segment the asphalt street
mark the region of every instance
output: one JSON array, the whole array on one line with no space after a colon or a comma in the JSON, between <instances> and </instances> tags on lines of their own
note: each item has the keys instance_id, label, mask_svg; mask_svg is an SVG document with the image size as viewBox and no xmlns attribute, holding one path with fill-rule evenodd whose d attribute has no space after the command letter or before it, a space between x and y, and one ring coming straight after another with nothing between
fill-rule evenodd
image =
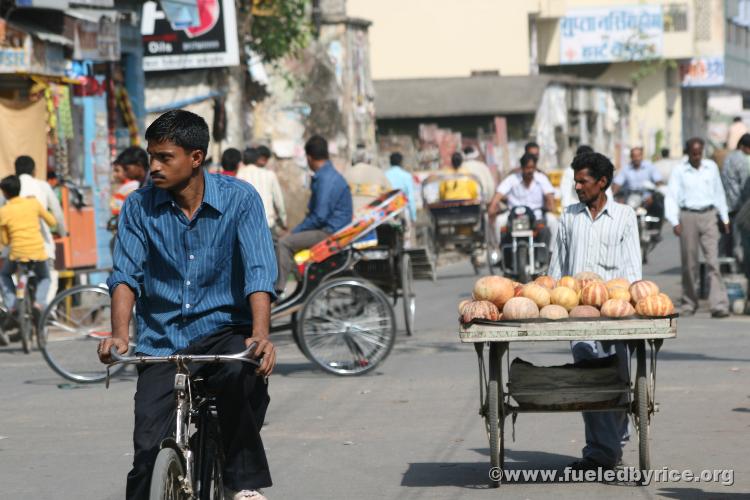
<instances>
[{"instance_id":1,"label":"asphalt street","mask_svg":"<svg viewBox=\"0 0 750 500\"><path fill-rule=\"evenodd\" d=\"M438 281L417 283L417 335L408 339L401 332L391 356L371 375L352 378L332 377L314 368L297 349L289 335L278 333L279 363L270 385L272 400L263 434L275 485L265 491L270 500L332 500L542 498L674 498L750 499L750 316L710 320L706 304L695 317L679 321L678 338L666 341L659 357L656 396L660 409L652 422L651 452L654 469L701 470L732 469L734 484L663 482L641 487L627 484L545 482L522 480L488 489L489 449L483 422L478 415L479 395L475 349L458 341L456 303L469 295L475 278L467 261L441 268ZM26 356L16 346L0 349L0 499L106 500L123 498L125 476L132 461L132 397L135 386L132 375L117 379L111 387L72 385L60 379L48 368L38 351ZM510 419L506 420L507 464L510 470L562 469L579 456L583 443L583 423L580 414L520 414L513 431ZM675 238L668 237L655 251L645 273L676 299L679 291L679 255ZM571 361L566 342L545 342L513 347L510 354L540 364L560 364ZM631 441L625 452L625 464L638 466L637 445Z\"/></svg>"}]
</instances>

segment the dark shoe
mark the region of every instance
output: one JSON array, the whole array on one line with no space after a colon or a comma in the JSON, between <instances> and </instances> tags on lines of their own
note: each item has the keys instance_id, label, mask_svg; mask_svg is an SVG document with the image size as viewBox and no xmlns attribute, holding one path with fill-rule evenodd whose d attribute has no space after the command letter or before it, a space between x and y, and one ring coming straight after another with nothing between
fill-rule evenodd
<instances>
[{"instance_id":1,"label":"dark shoe","mask_svg":"<svg viewBox=\"0 0 750 500\"><path fill-rule=\"evenodd\" d=\"M720 311L715 311L711 313L711 317L714 318L718 319L722 318L726 318L730 316L730 312L722 310Z\"/></svg>"},{"instance_id":2,"label":"dark shoe","mask_svg":"<svg viewBox=\"0 0 750 500\"><path fill-rule=\"evenodd\" d=\"M605 465L585 457L583 459L572 462L567 467L573 470L599 470L597 469L609 470L615 467L611 465Z\"/></svg>"}]
</instances>

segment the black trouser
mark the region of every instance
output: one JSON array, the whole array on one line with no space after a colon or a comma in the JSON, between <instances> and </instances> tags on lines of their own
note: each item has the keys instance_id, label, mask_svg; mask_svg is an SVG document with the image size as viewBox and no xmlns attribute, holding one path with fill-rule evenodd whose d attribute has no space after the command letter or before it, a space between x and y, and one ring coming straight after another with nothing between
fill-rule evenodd
<instances>
[{"instance_id":1,"label":"black trouser","mask_svg":"<svg viewBox=\"0 0 750 500\"><path fill-rule=\"evenodd\" d=\"M256 489L271 486L271 478L260 434L269 400L266 383L263 378L256 375L254 365L238 362L217 364L197 365L192 366L191 374L203 377L207 389L215 395L225 458L224 484L233 490ZM148 500L152 469L162 441L175 433L174 363L138 366L139 375L135 397L134 455L133 468L128 475L126 498L130 500ZM245 350L244 338L250 335L248 331L229 330L218 333L198 341L179 352L195 354L231 354Z\"/></svg>"}]
</instances>

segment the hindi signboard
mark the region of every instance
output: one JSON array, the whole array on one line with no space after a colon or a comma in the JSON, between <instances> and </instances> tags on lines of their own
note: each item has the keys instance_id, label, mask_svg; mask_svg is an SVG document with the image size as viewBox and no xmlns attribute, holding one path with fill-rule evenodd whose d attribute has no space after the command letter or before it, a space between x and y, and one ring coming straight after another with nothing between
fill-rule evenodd
<instances>
[{"instance_id":1,"label":"hindi signboard","mask_svg":"<svg viewBox=\"0 0 750 500\"><path fill-rule=\"evenodd\" d=\"M639 5L634 6L570 9L560 21L560 64L579 64L602 63L645 60L662 56L663 22L661 5Z\"/></svg>"},{"instance_id":2,"label":"hindi signboard","mask_svg":"<svg viewBox=\"0 0 750 500\"><path fill-rule=\"evenodd\" d=\"M234 0L203 0L198 3L199 24L181 29L174 28L166 14L158 8L156 2L150 1L144 3L141 27L144 51L143 65L144 71L158 71L184 69L234 66L239 64L239 55Z\"/></svg>"},{"instance_id":3,"label":"hindi signboard","mask_svg":"<svg viewBox=\"0 0 750 500\"><path fill-rule=\"evenodd\" d=\"M682 87L707 87L722 86L725 82L725 68L723 56L715 56L713 57L699 57L680 63L679 68L681 84Z\"/></svg>"}]
</instances>

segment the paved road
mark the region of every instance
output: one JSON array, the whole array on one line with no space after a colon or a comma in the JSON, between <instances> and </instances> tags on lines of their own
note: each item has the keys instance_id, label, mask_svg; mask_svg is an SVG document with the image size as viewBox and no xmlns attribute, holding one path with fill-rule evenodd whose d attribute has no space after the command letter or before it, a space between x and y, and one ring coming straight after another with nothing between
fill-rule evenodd
<instances>
[{"instance_id":1,"label":"paved road","mask_svg":"<svg viewBox=\"0 0 750 500\"><path fill-rule=\"evenodd\" d=\"M392 355L375 374L359 378L334 378L315 370L299 353L289 337L279 336L280 365L271 382L272 403L263 433L276 485L266 492L271 499L381 500L523 498L750 498L750 388L750 318L710 319L706 310L679 325L679 339L666 342L660 357L656 392L661 408L653 423L652 459L654 466L699 472L705 469L734 469L734 486L711 483L664 483L641 487L596 483L572 484L519 481L496 490L487 489L488 445L478 410L477 372L473 348L457 343L455 303L469 294L474 278L467 263L442 268L438 283L420 282L418 289L418 334L413 338L400 337ZM53 375L37 352L27 357L15 349L0 349L0 499L51 498L59 500L118 499L123 497L124 479L131 461L132 378L119 379L107 392L103 386L68 386ZM580 455L584 428L579 414L520 415L515 427L516 440L507 446L508 467L515 470L560 469ZM660 245L646 272L675 297L679 283L677 246L672 238ZM565 343L541 343L514 349L510 354L541 364L561 364L571 359ZM631 443L626 449L625 462L637 465L637 450ZM512 435L508 422L505 435Z\"/></svg>"}]
</instances>

